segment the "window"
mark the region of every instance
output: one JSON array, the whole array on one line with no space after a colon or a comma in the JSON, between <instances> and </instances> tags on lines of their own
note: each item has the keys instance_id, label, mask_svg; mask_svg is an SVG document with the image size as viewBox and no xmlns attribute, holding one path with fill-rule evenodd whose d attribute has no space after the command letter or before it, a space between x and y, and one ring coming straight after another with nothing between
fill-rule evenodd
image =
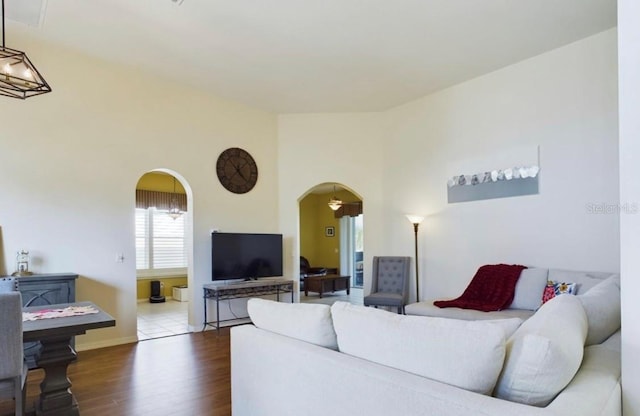
<instances>
[{"instance_id":1,"label":"window","mask_svg":"<svg viewBox=\"0 0 640 416\"><path fill-rule=\"evenodd\" d=\"M136 240L136 266L139 277L177 275L186 274L186 260L184 230L184 214L174 220L168 214L168 210L160 210L152 207L147 209L136 208L135 218Z\"/></svg>"}]
</instances>

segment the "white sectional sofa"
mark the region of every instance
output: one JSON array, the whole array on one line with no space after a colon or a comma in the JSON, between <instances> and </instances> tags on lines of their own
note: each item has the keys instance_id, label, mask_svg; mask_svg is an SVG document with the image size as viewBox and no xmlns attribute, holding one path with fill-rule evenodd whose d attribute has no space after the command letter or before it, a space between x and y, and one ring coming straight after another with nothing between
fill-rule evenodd
<instances>
[{"instance_id":1,"label":"white sectional sofa","mask_svg":"<svg viewBox=\"0 0 640 416\"><path fill-rule=\"evenodd\" d=\"M420 302L410 304L405 306L405 314L410 315L432 316L459 319L473 320L482 319L494 319L518 317L524 320L530 317L541 304L543 291L547 281L574 283L578 286L576 295L582 295L597 284L612 275L617 276L617 274L604 272L591 272L531 267L522 272L515 289L514 299L510 307L501 311L484 312L475 310L456 308L439 308L432 303L437 299L427 299Z\"/></svg>"},{"instance_id":2,"label":"white sectional sofa","mask_svg":"<svg viewBox=\"0 0 640 416\"><path fill-rule=\"evenodd\" d=\"M417 316L409 316L337 302L333 305L286 304L252 298L247 305L254 325L234 327L231 333L232 405L233 416L292 415L436 415L440 416L493 415L621 416L620 365L620 331L612 328L609 307L611 302L599 302L616 293L619 299L619 283L612 277L593 287L593 294L578 301L578 296L563 295L549 302L524 323L519 319L473 321Z\"/></svg>"}]
</instances>

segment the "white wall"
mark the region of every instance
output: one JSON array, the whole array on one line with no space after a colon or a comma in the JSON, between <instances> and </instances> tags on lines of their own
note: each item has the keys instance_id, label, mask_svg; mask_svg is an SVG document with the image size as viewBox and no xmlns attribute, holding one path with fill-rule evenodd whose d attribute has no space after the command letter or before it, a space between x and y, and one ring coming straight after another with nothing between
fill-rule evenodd
<instances>
[{"instance_id":1,"label":"white wall","mask_svg":"<svg viewBox=\"0 0 640 416\"><path fill-rule=\"evenodd\" d=\"M279 231L285 235L286 275L297 275L298 199L320 182L340 182L364 198L366 264L377 254L413 255L413 229L404 216L405 212L429 215L420 230L422 298L459 294L480 264L491 262L517 262L544 266L616 271L619 267L618 215L589 215L587 203L618 203L618 183L615 31L609 31L382 113L287 115L275 116L147 77L133 70L81 57L69 51L12 37L12 46L25 49L53 87L54 93L24 101L0 99L2 129L0 133L0 220L5 268L11 272L15 250L26 247L34 254L37 272L73 271L83 275L78 285L78 300L91 299L108 310L119 321L116 328L90 332L79 339L80 347L120 342L135 337L135 278L133 230L134 187L141 174L151 169L166 168L178 172L187 182L193 194L194 254L190 322L197 327L202 321L201 285L210 279L209 228L218 227L225 231ZM446 205L446 182L449 168L463 160L482 160L507 147L540 146L541 195ZM257 188L240 197L224 191L215 177L215 160L220 151L229 146L242 146L255 155L261 172ZM124 252L125 264L115 263L116 252Z\"/></svg>"},{"instance_id":2,"label":"white wall","mask_svg":"<svg viewBox=\"0 0 640 416\"><path fill-rule=\"evenodd\" d=\"M640 205L640 184L637 179L640 175L640 116L640 45L640 27L637 21L640 14L640 3L635 0L618 0L619 85L620 143L620 197L621 203ZM622 334L622 364L623 408L625 416L640 415L640 362L637 358L640 354L640 327L637 322L640 311L638 296L640 292L640 256L640 211L634 211L621 216L620 232L621 236L622 323L624 330Z\"/></svg>"},{"instance_id":3,"label":"white wall","mask_svg":"<svg viewBox=\"0 0 640 416\"><path fill-rule=\"evenodd\" d=\"M297 224L296 198L318 183L336 181L350 186L364 197L366 265L373 255L413 255L413 228L404 216L407 212L428 216L419 231L421 299L459 295L481 264L502 262L597 271L619 271L619 214L591 214L592 207L618 206L618 171L616 31L611 30L382 113L362 114L283 115L279 117L279 131L281 223L284 232L294 238ZM510 167L492 164L504 153L536 159L538 145L540 150L540 191L539 195L453 204L447 204L446 180L452 173L473 173L486 160L486 170ZM365 270L365 292L369 287L368 275ZM468 165L470 171L455 171Z\"/></svg>"},{"instance_id":4,"label":"white wall","mask_svg":"<svg viewBox=\"0 0 640 416\"><path fill-rule=\"evenodd\" d=\"M618 199L616 44L616 31L605 32L412 102L388 112L388 132L386 136L384 185L385 199L389 201L385 217L388 247L410 254L413 244L401 213L410 212L425 214L427 218L420 228L421 299L457 296L463 291L479 265L501 262L598 271L617 271L619 267L618 214L602 215L589 213L590 204L610 204L617 207ZM535 156L537 145L540 150L540 193L536 195L452 204L447 203L446 181L453 174L474 174L484 161L483 171L511 167ZM502 152L513 153L512 165L501 165L497 161Z\"/></svg>"},{"instance_id":5,"label":"white wall","mask_svg":"<svg viewBox=\"0 0 640 416\"><path fill-rule=\"evenodd\" d=\"M381 114L375 113L361 113L359 114L301 114L281 115L278 119L279 184L280 194L280 225L285 238L285 266L289 274L297 276L299 272L299 220L298 201L317 185L326 182L336 182L347 186L355 193L363 198L364 234L364 246L366 261L370 264L372 256L384 254L385 241L386 237L383 232L382 199L381 185L383 169L387 162L382 152ZM365 276L370 275L370 270L365 269ZM371 280L365 277L367 285Z\"/></svg>"},{"instance_id":6,"label":"white wall","mask_svg":"<svg viewBox=\"0 0 640 416\"><path fill-rule=\"evenodd\" d=\"M134 235L134 216L135 186L140 176L150 169L165 168L177 172L188 184L192 198L192 216L194 235L193 266L190 271L190 323L199 329L202 321L202 284L211 279L209 230L214 227L227 231L278 232L276 117L272 114L229 102L125 68L90 59L67 50L12 37L12 46L24 49L52 86L52 93L22 101L6 98L0 100L1 129L0 134L0 220L1 233L0 271L13 272L15 251L22 248L30 249L35 272L75 272L81 275L77 288L77 300L92 300L113 315L118 323L115 328L91 331L77 340L80 349L135 340L136 294ZM223 189L215 175L216 158L223 149L236 146L244 148L254 155L259 168L259 180L254 190L244 195L234 195ZM115 263L115 253L124 253L125 263Z\"/></svg>"}]
</instances>

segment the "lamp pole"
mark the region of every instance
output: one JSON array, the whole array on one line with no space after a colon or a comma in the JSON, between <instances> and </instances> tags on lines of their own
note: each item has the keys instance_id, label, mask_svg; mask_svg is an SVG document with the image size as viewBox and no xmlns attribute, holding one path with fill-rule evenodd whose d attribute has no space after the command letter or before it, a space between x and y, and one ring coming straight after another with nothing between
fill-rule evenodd
<instances>
[{"instance_id":1,"label":"lamp pole","mask_svg":"<svg viewBox=\"0 0 640 416\"><path fill-rule=\"evenodd\" d=\"M418 231L420 223L423 221L424 217L416 215L409 215L405 215L409 221L413 224L414 229L415 261L415 268L416 290L416 302L419 302L419 277L418 244Z\"/></svg>"}]
</instances>

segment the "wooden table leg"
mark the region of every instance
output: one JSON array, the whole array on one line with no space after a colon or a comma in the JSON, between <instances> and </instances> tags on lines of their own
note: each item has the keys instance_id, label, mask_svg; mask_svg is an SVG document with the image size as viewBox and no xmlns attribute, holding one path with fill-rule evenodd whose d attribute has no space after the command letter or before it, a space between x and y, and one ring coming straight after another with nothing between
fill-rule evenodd
<instances>
[{"instance_id":1,"label":"wooden table leg","mask_svg":"<svg viewBox=\"0 0 640 416\"><path fill-rule=\"evenodd\" d=\"M69 415L74 416L79 415L78 405L70 390L71 383L67 376L67 369L68 365L77 359L77 355L71 346L71 337L63 337L59 338L41 339L42 349L36 361L39 366L44 369L45 374L44 379L40 385L41 389L41 394L35 406L36 415L53 416L65 416Z\"/></svg>"}]
</instances>

